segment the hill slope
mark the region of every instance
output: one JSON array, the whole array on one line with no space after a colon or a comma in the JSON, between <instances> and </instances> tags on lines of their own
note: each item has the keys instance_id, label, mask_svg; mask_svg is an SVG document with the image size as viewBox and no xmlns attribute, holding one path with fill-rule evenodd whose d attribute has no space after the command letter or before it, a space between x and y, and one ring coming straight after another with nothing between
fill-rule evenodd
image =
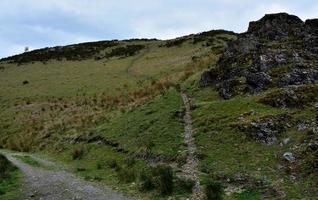
<instances>
[{"instance_id":1,"label":"hill slope","mask_svg":"<svg viewBox=\"0 0 318 200\"><path fill-rule=\"evenodd\" d=\"M262 194L257 198L310 199L315 199L318 193L317 187L317 141L318 112L315 107L318 100L318 61L317 52L318 42L317 38L318 20L314 19L304 22L295 16L284 13L266 15L258 21L250 23L248 31L239 35L237 40L229 43L229 47L222 55L218 63L209 70L203 73L197 84L208 88L191 90L196 103L194 114L195 123L198 130L197 141L201 148L198 153L204 158L201 163L201 170L211 175L225 184L239 189L244 188L247 193L254 194L256 190Z\"/></svg>"},{"instance_id":2,"label":"hill slope","mask_svg":"<svg viewBox=\"0 0 318 200\"><path fill-rule=\"evenodd\" d=\"M73 166L75 172L89 180L100 181L140 199L189 199L198 174L201 183L194 188L202 188L206 196L223 195L227 199L314 199L318 196L317 161L317 110L315 106L318 96L317 19L302 21L298 17L284 13L266 15L258 21L250 23L248 31L240 34L224 31L211 31L166 41L146 40L105 41L42 49L7 58L1 59L0 86L0 131L0 147L21 151L31 151L47 155ZM183 169L190 165L195 170L197 163L199 170L190 175L196 179L185 179ZM186 110L180 94L185 93L190 96ZM190 141L185 140L185 134L191 133Z\"/></svg>"},{"instance_id":3,"label":"hill slope","mask_svg":"<svg viewBox=\"0 0 318 200\"><path fill-rule=\"evenodd\" d=\"M42 153L71 164L78 174L88 179L97 179L138 197L149 198L156 196L152 193L139 192L139 185L133 184L137 179L140 173L151 170L151 164L164 162L174 166L174 171L178 171L186 160L186 153L183 138L183 103L179 92L180 84L192 74L201 72L208 64L216 62L220 54L226 47L227 42L236 38L236 34L225 31L211 31L167 41L151 40L143 40L107 41L41 49L2 59L0 63L1 69L0 80L1 122L0 145L4 148L20 151L29 151ZM172 196L187 197L190 192L183 192L182 186L174 192ZM133 170L128 170L126 160L131 157L135 158ZM121 170L115 169L110 166L118 166ZM126 175L132 178L125 181Z\"/></svg>"}]
</instances>

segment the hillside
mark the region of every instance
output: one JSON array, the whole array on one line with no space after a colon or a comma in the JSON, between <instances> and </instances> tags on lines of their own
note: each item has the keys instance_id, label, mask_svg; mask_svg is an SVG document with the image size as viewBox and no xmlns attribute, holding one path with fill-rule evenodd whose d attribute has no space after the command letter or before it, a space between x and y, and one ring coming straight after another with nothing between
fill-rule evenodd
<instances>
[{"instance_id":1,"label":"hillside","mask_svg":"<svg viewBox=\"0 0 318 200\"><path fill-rule=\"evenodd\" d=\"M137 196L152 197L153 193L145 194L139 193L139 186L130 187L135 178L128 181L120 179L123 177L106 163L113 162L124 167L126 159L132 156L138 161L135 172L127 172L123 169L123 173L139 174L142 169L150 169L148 164L164 162L172 164L179 163L181 167L186 157L183 139L183 123L182 119L183 103L179 92L181 83L191 75L202 71L208 64L216 62L220 54L226 47L228 42L236 38L236 33L220 30L200 33L166 41L139 39L120 41L105 41L41 49L10 57L1 60L0 97L1 105L0 137L1 147L18 151L35 152L47 155L71 164L75 170L85 168L78 174L90 180L97 178L101 181ZM189 192L178 194L179 190L174 196L188 196ZM77 153L83 154L80 159L71 157Z\"/></svg>"},{"instance_id":2,"label":"hillside","mask_svg":"<svg viewBox=\"0 0 318 200\"><path fill-rule=\"evenodd\" d=\"M227 200L252 199L315 199L318 195L318 139L317 135L318 127L318 19L302 21L299 17L283 13L265 15L262 19L250 23L247 32L239 34L222 30L210 31L169 40L141 39L104 41L41 49L2 59L0 63L0 148L39 154L64 163L72 167L76 174L88 180L103 183L138 199L202 199L202 195L207 195L209 199L216 199L220 196Z\"/></svg>"}]
</instances>

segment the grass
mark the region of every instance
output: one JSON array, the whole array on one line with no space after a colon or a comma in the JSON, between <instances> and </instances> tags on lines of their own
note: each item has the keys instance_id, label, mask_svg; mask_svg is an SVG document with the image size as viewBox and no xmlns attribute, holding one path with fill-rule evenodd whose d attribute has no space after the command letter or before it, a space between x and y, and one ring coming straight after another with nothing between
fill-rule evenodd
<instances>
[{"instance_id":1,"label":"grass","mask_svg":"<svg viewBox=\"0 0 318 200\"><path fill-rule=\"evenodd\" d=\"M26 155L15 155L16 159L17 158L23 162L29 165L36 167L44 167L43 165L36 160L30 156Z\"/></svg>"},{"instance_id":2,"label":"grass","mask_svg":"<svg viewBox=\"0 0 318 200\"><path fill-rule=\"evenodd\" d=\"M206 45L208 39L219 36L228 36L223 32L214 34L194 43L191 35L179 45L165 48L166 41L150 40L146 41L142 40L120 41L113 46L101 43L96 50L93 44L85 44L88 48L74 46L80 50L77 54L72 46L68 47L67 58L63 60L62 48L53 54L58 58L41 61L15 63L1 62L1 66L0 93L0 147L20 151L43 153L47 155L72 166L74 172L85 179L104 183L118 190L128 193L141 199L167 199L159 195L155 191L141 192L139 185L139 176L142 171L151 169L148 162L159 162L176 163L180 166L185 160L185 147L183 141L183 104L180 96L179 85L190 76L200 71L211 63L215 63L218 58L219 51L212 50L210 45ZM189 196L191 183L174 180L175 188L169 198L174 199L184 199ZM40 164L30 157L19 157L23 162L35 166ZM126 47L129 45L135 45L131 52ZM177 173L178 168L174 168L171 173ZM45 55L42 59L46 59L51 55ZM134 157L134 162L126 160ZM25 60L33 59L32 55ZM128 174L131 178L125 181ZM37 52L46 54L47 49L42 52ZM127 50L128 55L122 55ZM104 56L113 54L107 58ZM221 39L217 39L221 44Z\"/></svg>"},{"instance_id":3,"label":"grass","mask_svg":"<svg viewBox=\"0 0 318 200\"><path fill-rule=\"evenodd\" d=\"M176 90L172 89L162 95L158 96L150 102L131 111L128 111L119 115L115 118L104 124L101 124L97 129L98 134L111 140L118 142L122 147L130 152L135 152L147 156L146 154L148 153L173 159L177 156L178 151L182 149L183 141L183 128L182 113L183 103L180 95Z\"/></svg>"},{"instance_id":4,"label":"grass","mask_svg":"<svg viewBox=\"0 0 318 200\"><path fill-rule=\"evenodd\" d=\"M0 199L5 200L14 200L20 197L21 193L21 191L17 188L20 188L22 175L20 171L9 162L4 156L0 155L1 156L0 161Z\"/></svg>"},{"instance_id":5,"label":"grass","mask_svg":"<svg viewBox=\"0 0 318 200\"><path fill-rule=\"evenodd\" d=\"M252 139L237 129L237 125L249 123L252 121L265 117L277 116L285 113L293 117L288 123L293 127L300 121L314 118L312 107L306 107L302 109L280 109L259 103L259 99L263 98L263 94L256 96L238 96L228 100L223 100L218 97L217 92L211 88L200 90L191 87L191 84L188 91L192 96L195 105L193 113L194 125L197 131L195 138L198 146L197 154L203 159L200 162L200 169L204 173L202 177L211 176L218 180L224 181L224 185L229 184L220 177L234 177L239 174L243 174L256 179L263 180L265 185L274 188L278 191L284 191L287 198L312 198L318 194L318 191L314 187L313 177L307 177L299 179L296 183L291 180L288 173L282 169L277 168L278 165L285 165L281 154L287 151L291 151L291 147L301 141L301 132L294 128L290 128L278 138L278 142L270 146L264 144L258 141ZM239 194L235 194L225 199L260 199L262 191L257 186L253 186L251 192L247 183L247 190ZM279 145L284 138L290 138L290 142L286 145ZM271 194L266 198L271 199L276 199L275 194Z\"/></svg>"},{"instance_id":6,"label":"grass","mask_svg":"<svg viewBox=\"0 0 318 200\"><path fill-rule=\"evenodd\" d=\"M258 191L250 190L246 190L241 193L237 193L233 195L232 199L235 200L254 200L261 199L261 197Z\"/></svg>"}]
</instances>

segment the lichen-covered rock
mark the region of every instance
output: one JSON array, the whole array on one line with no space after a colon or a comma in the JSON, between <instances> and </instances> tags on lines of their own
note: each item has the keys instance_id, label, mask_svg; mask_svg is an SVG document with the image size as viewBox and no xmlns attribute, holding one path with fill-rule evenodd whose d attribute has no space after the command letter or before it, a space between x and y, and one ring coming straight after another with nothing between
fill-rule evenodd
<instances>
[{"instance_id":1,"label":"lichen-covered rock","mask_svg":"<svg viewBox=\"0 0 318 200\"><path fill-rule=\"evenodd\" d=\"M278 40L285 36L292 35L301 35L304 28L304 26L303 28L304 23L301 19L296 16L290 15L286 13L280 13L276 14L269 14L264 16L261 20L253 22L250 22L248 30L248 32L259 37L266 37L267 39L274 40Z\"/></svg>"},{"instance_id":2,"label":"lichen-covered rock","mask_svg":"<svg viewBox=\"0 0 318 200\"><path fill-rule=\"evenodd\" d=\"M272 81L271 77L266 73L264 72L259 72L251 73L251 72L246 75L246 83L248 84L249 88L249 90L253 92L257 92L262 90L266 88Z\"/></svg>"},{"instance_id":3,"label":"lichen-covered rock","mask_svg":"<svg viewBox=\"0 0 318 200\"><path fill-rule=\"evenodd\" d=\"M262 98L258 102L262 103L273 106L273 107L284 108L301 108L305 106L313 106L314 103L318 101L318 85L304 85L300 86L291 86L275 90L267 94Z\"/></svg>"},{"instance_id":4,"label":"lichen-covered rock","mask_svg":"<svg viewBox=\"0 0 318 200\"><path fill-rule=\"evenodd\" d=\"M280 86L297 85L310 84L314 84L318 83L318 70L312 69L311 68L307 69L301 66L298 66L293 69L292 70L292 71L281 76L281 78L278 84Z\"/></svg>"},{"instance_id":5,"label":"lichen-covered rock","mask_svg":"<svg viewBox=\"0 0 318 200\"><path fill-rule=\"evenodd\" d=\"M210 85L212 85L210 84L214 81L213 80L211 73L209 71L205 71L202 75L200 80L199 83L199 87L206 87Z\"/></svg>"},{"instance_id":6,"label":"lichen-covered rock","mask_svg":"<svg viewBox=\"0 0 318 200\"><path fill-rule=\"evenodd\" d=\"M248 31L238 35L238 39L229 43L228 47L221 57L216 67L210 73L206 72L202 75L200 86L213 86L217 88L221 96L225 98L230 98L238 94L251 93L259 92L272 87L283 87L291 85L314 84L318 83L318 36L317 19L308 20L304 22L296 16L283 13L274 14L266 15L258 21L250 23ZM213 74L213 78L208 78L207 74ZM244 83L240 80L246 80Z\"/></svg>"},{"instance_id":7,"label":"lichen-covered rock","mask_svg":"<svg viewBox=\"0 0 318 200\"><path fill-rule=\"evenodd\" d=\"M290 117L286 115L283 115L279 116L271 116L253 121L247 124L240 124L238 125L238 129L246 134L253 139L260 141L267 144L271 144L275 143L280 135L285 132L287 128L286 121L286 120Z\"/></svg>"}]
</instances>

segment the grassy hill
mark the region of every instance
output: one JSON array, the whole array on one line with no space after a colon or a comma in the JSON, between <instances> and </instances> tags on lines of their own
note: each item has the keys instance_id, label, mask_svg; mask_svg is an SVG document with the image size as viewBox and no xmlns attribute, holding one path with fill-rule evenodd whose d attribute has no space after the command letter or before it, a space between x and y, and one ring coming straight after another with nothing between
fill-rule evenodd
<instances>
[{"instance_id":1,"label":"grassy hill","mask_svg":"<svg viewBox=\"0 0 318 200\"><path fill-rule=\"evenodd\" d=\"M317 111L314 105L318 100L317 20L302 21L298 17L282 13L266 16L259 21L251 22L249 30L241 34L224 31L210 31L165 41L141 39L105 41L42 49L2 59L0 63L0 148L39 153L69 164L77 174L89 180L105 183L118 190L126 192L139 199L186 199L190 197L194 183L179 176L188 157L187 145L184 139L184 122L185 106L179 93L186 92L191 98L191 108L196 148L195 156L199 161L200 182L208 195L222 194L226 200L255 199L316 199L318 194L317 185ZM167 190L173 185L173 191Z\"/></svg>"},{"instance_id":2,"label":"grassy hill","mask_svg":"<svg viewBox=\"0 0 318 200\"><path fill-rule=\"evenodd\" d=\"M228 42L236 38L235 33L224 31L211 31L166 41L139 39L120 41L107 41L41 49L2 59L0 63L1 68L0 83L1 118L0 123L0 147L20 151L28 151L46 154L70 164L76 169L84 169L77 172L88 179L102 181L141 198L151 199L158 195L153 192L140 192L140 185L131 183L137 182L140 173L151 170L151 163L167 163L177 167L173 169L177 172L185 161L186 157L183 135L183 105L180 93L180 84L190 76L201 71L217 61L220 54L226 47ZM173 198L182 198L188 196L191 192L185 192L181 185L173 194ZM134 167L128 170L126 160L134 157ZM125 180L126 176L132 177L131 180ZM122 170L115 169L118 165Z\"/></svg>"}]
</instances>

